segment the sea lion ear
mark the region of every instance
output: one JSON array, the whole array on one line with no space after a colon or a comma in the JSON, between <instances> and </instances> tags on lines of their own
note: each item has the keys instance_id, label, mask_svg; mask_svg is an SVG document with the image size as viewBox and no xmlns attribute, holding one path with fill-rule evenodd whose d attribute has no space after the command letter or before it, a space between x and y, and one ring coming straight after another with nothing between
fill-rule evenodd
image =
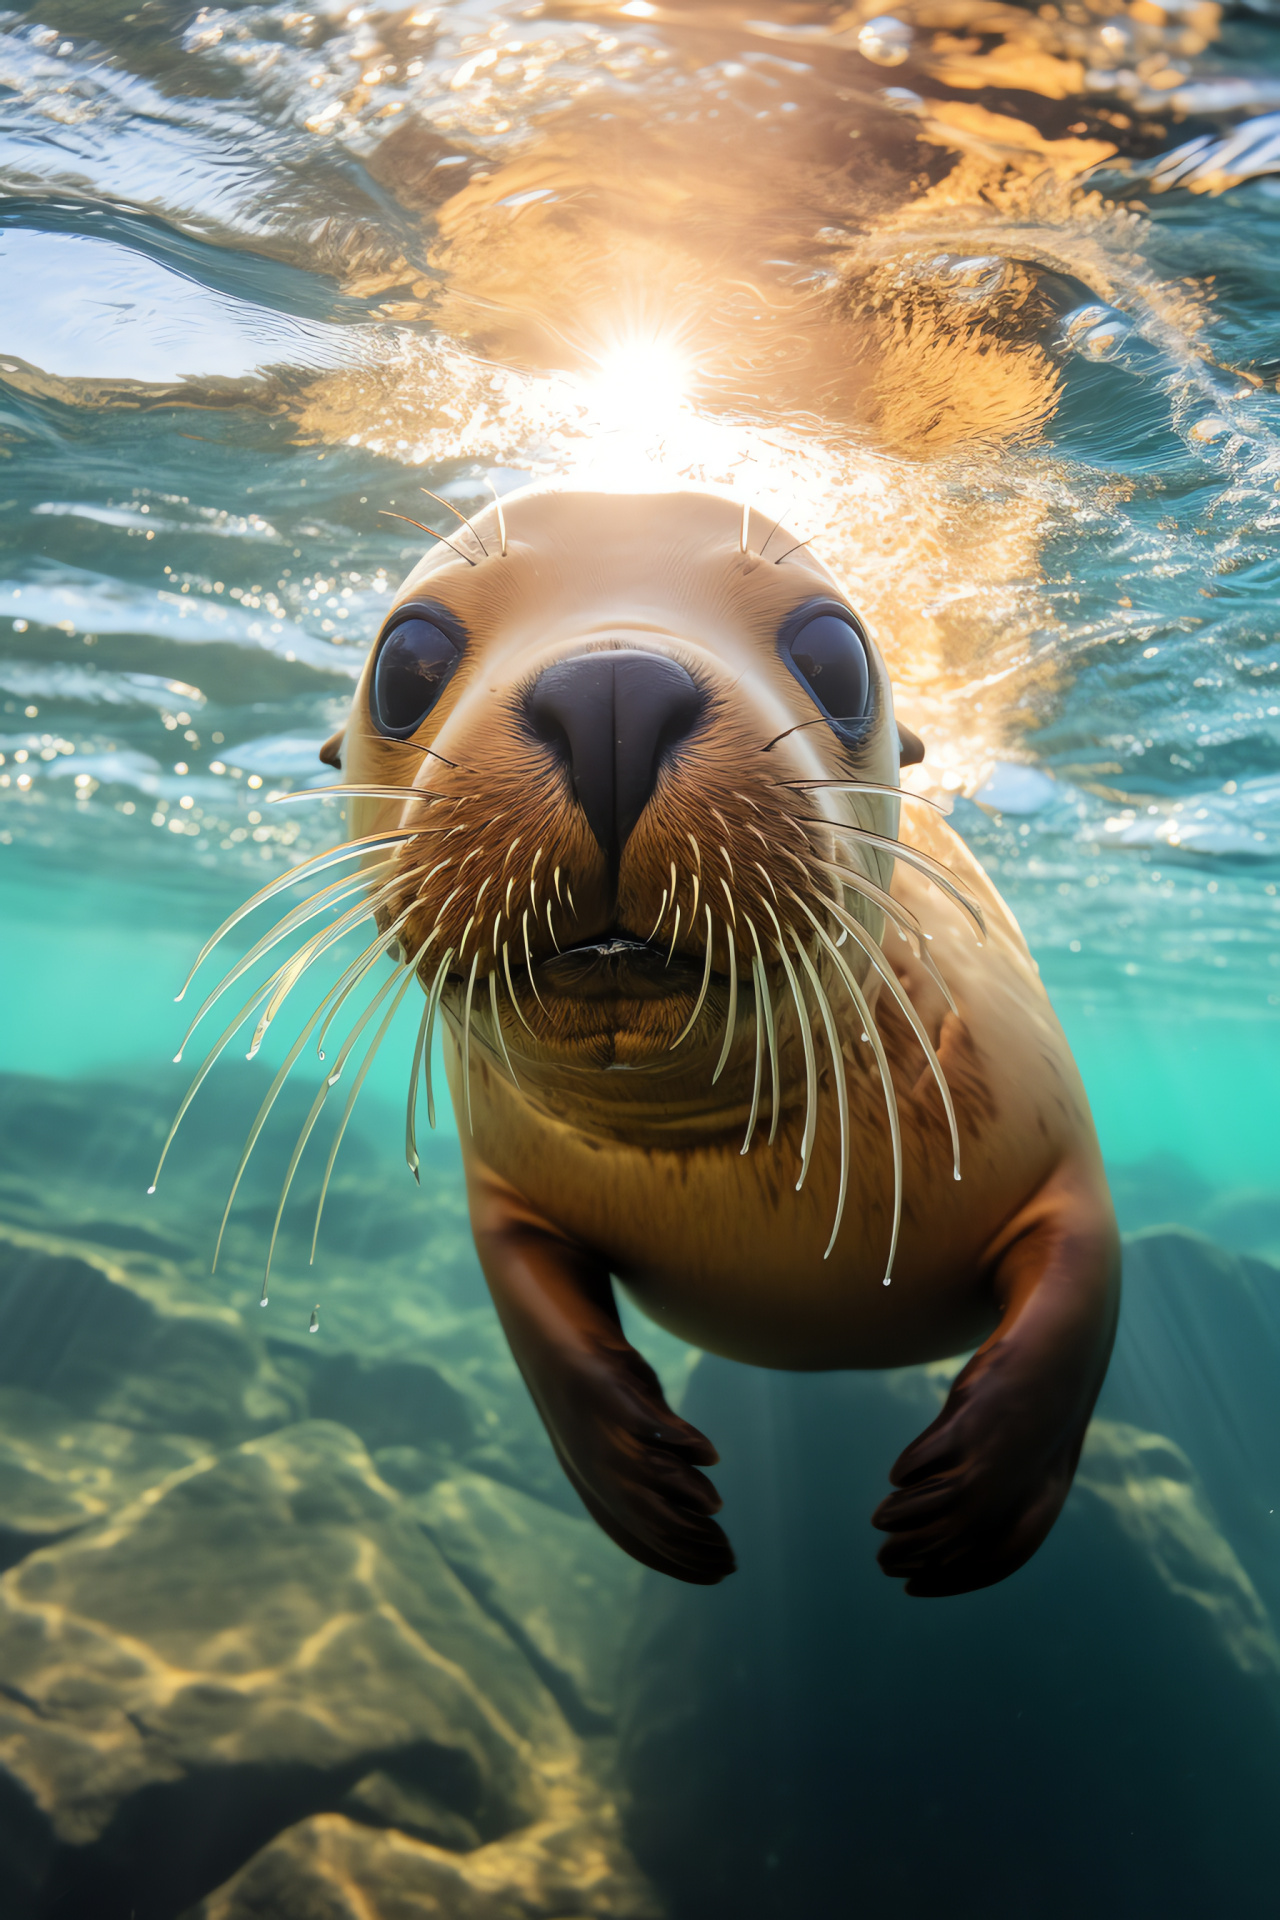
<instances>
[{"instance_id":1,"label":"sea lion ear","mask_svg":"<svg viewBox=\"0 0 1280 1920\"><path fill-rule=\"evenodd\" d=\"M925 745L918 735L899 721L897 727L900 745L900 768L921 763L925 756Z\"/></svg>"},{"instance_id":2,"label":"sea lion ear","mask_svg":"<svg viewBox=\"0 0 1280 1920\"><path fill-rule=\"evenodd\" d=\"M345 728L340 728L323 743L318 752L318 757L321 762L341 771L341 748L345 733Z\"/></svg>"}]
</instances>

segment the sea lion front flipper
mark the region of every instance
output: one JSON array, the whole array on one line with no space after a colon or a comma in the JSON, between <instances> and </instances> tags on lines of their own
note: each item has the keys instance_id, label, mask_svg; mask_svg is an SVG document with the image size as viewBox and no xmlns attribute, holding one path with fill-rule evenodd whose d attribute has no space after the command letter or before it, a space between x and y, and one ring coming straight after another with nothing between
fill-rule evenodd
<instances>
[{"instance_id":1,"label":"sea lion front flipper","mask_svg":"<svg viewBox=\"0 0 1280 1920\"><path fill-rule=\"evenodd\" d=\"M896 1489L873 1515L873 1524L891 1535L877 1557L886 1574L907 1579L907 1594L939 1598L998 1583L1025 1563L1047 1537L1070 1488L1089 1419L1111 1355L1119 1304L1119 1241L1104 1186L1077 1168L1056 1173L1003 1238L995 1269L995 1294L1003 1312L999 1327L958 1375L939 1417L898 1459L889 1475Z\"/></svg>"},{"instance_id":2,"label":"sea lion front flipper","mask_svg":"<svg viewBox=\"0 0 1280 1920\"><path fill-rule=\"evenodd\" d=\"M698 1467L714 1464L719 1456L704 1435L671 1412L652 1367L625 1341L606 1262L563 1235L503 1180L473 1163L468 1169L468 1190L475 1243L504 1331L561 1463L593 1518L628 1554L651 1568L693 1584L715 1584L735 1569L729 1540L710 1516L720 1508L719 1495Z\"/></svg>"}]
</instances>

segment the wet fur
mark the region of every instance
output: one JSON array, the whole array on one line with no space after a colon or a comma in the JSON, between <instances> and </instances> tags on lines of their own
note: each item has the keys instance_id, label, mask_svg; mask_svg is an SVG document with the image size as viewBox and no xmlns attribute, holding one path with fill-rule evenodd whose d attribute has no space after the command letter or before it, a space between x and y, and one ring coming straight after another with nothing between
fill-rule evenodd
<instances>
[{"instance_id":1,"label":"wet fur","mask_svg":"<svg viewBox=\"0 0 1280 1920\"><path fill-rule=\"evenodd\" d=\"M918 1594L955 1593L1005 1577L1041 1542L1064 1497L1111 1346L1118 1283L1115 1226L1082 1086L1016 926L978 865L940 820L889 795L826 789L822 780L895 786L899 751L887 673L876 653L874 723L855 749L822 725L775 651L780 621L806 598L842 592L807 550L777 566L742 545L738 504L694 491L631 497L535 492L507 499L502 556L494 515L479 521L490 558L435 551L414 571L398 599L443 602L471 635L464 663L411 744L382 739L370 725L367 668L343 749L356 833L413 828L379 912L428 983L446 955L442 1004L477 1247L512 1347L568 1474L599 1523L634 1557L688 1581L716 1581L733 1567L704 1468L715 1449L667 1408L658 1381L620 1333L611 1276L656 1320L700 1346L757 1364L794 1368L903 1366L981 1344L934 1426L900 1459L876 1523L890 1534L881 1562ZM611 645L652 645L681 662L707 695L701 727L674 757L611 874L560 769L523 720L522 692L549 661ZM601 998L554 989L556 951L617 932L670 945L670 990ZM937 1052L959 1125L963 1180L956 1184L943 1094L903 1009L858 941L878 942ZM902 1130L901 1236L888 1285L895 1187L875 1045L882 1045ZM956 1013L913 943L856 884L859 873L925 932ZM776 1032L778 1086L757 1023L752 956L758 940ZM981 947L964 904L920 870L950 871L988 930ZM892 854L856 837L859 825L893 844ZM759 1057L762 1084L744 1151ZM862 1039L861 994L876 1031Z\"/></svg>"}]
</instances>

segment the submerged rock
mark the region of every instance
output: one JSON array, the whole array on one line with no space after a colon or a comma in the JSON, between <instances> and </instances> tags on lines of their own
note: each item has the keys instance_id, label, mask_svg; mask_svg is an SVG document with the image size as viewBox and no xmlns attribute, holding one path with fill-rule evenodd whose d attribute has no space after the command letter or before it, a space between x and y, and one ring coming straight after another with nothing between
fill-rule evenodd
<instances>
[{"instance_id":1,"label":"submerged rock","mask_svg":"<svg viewBox=\"0 0 1280 1920\"><path fill-rule=\"evenodd\" d=\"M309 1422L196 1462L107 1520L30 1557L0 1580L0 1749L10 1807L0 1826L13 1912L161 1920L202 1899L285 1828L345 1804L367 1824L404 1806L432 1807L439 1842L486 1851L531 1827L553 1836L581 1830L579 1847L614 1858L613 1876L636 1888L607 1799L589 1775L579 1743L528 1660L461 1582L400 1497L380 1480L357 1437L331 1423ZM550 1838L515 1848L525 1870L554 1853ZM590 1912L627 1912L602 1900Z\"/></svg>"},{"instance_id":2,"label":"submerged rock","mask_svg":"<svg viewBox=\"0 0 1280 1920\"><path fill-rule=\"evenodd\" d=\"M885 1375L772 1376L704 1359L682 1408L721 1448L718 1479L741 1572L719 1589L680 1588L646 1574L623 1682L623 1766L633 1797L628 1834L679 1920L791 1920L800 1913L893 1913L900 1920L1076 1919L1095 1912L1141 1920L1258 1909L1270 1903L1277 1824L1272 1783L1280 1766L1280 1660L1263 1577L1217 1499L1217 1486L1234 1478L1236 1507L1255 1506L1273 1481L1280 1274L1262 1274L1189 1235L1163 1234L1128 1245L1130 1280L1115 1364L1071 1500L1041 1553L1003 1586L945 1602L910 1600L878 1571L870 1519L891 1460L936 1412L946 1368ZM1178 1405L1172 1439L1151 1416Z\"/></svg>"},{"instance_id":3,"label":"submerged rock","mask_svg":"<svg viewBox=\"0 0 1280 1920\"><path fill-rule=\"evenodd\" d=\"M306 1399L285 1381L236 1311L196 1297L180 1270L167 1259L135 1251L120 1252L0 1223L0 1385L21 1387L62 1403L73 1414L126 1427L178 1432L227 1443L298 1418Z\"/></svg>"},{"instance_id":4,"label":"submerged rock","mask_svg":"<svg viewBox=\"0 0 1280 1920\"><path fill-rule=\"evenodd\" d=\"M35 1550L95 1521L210 1454L206 1443L189 1436L141 1432L99 1421L75 1421L56 1400L18 1388L0 1388L0 1572Z\"/></svg>"},{"instance_id":5,"label":"submerged rock","mask_svg":"<svg viewBox=\"0 0 1280 1920\"><path fill-rule=\"evenodd\" d=\"M530 1497L476 1474L463 1474L440 1483L414 1503L415 1511L458 1575L521 1645L575 1726L587 1733L612 1725L620 1645L637 1593L641 1569L611 1546L591 1521L555 1512Z\"/></svg>"},{"instance_id":6,"label":"submerged rock","mask_svg":"<svg viewBox=\"0 0 1280 1920\"><path fill-rule=\"evenodd\" d=\"M597 1920L663 1920L663 1910L620 1846L603 1842L598 1824L552 1819L460 1857L396 1832L379 1832L332 1814L317 1816L284 1832L223 1888L184 1915L183 1920L368 1920L374 1915L396 1920L433 1916L455 1920L570 1920L573 1915Z\"/></svg>"}]
</instances>

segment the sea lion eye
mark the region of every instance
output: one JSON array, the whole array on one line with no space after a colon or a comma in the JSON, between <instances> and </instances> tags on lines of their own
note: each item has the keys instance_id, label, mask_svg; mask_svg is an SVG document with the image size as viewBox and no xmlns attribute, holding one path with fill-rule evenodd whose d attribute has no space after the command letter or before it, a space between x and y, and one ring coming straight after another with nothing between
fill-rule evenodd
<instances>
[{"instance_id":1,"label":"sea lion eye","mask_svg":"<svg viewBox=\"0 0 1280 1920\"><path fill-rule=\"evenodd\" d=\"M371 688L371 710L375 724L384 735L403 737L415 731L437 700L447 679L461 656L462 646L443 626L419 613L411 613L389 629L380 647Z\"/></svg>"},{"instance_id":2,"label":"sea lion eye","mask_svg":"<svg viewBox=\"0 0 1280 1920\"><path fill-rule=\"evenodd\" d=\"M864 718L870 693L870 672L865 642L850 614L823 609L804 620L784 642L784 658L803 682L824 714L839 725Z\"/></svg>"}]
</instances>

